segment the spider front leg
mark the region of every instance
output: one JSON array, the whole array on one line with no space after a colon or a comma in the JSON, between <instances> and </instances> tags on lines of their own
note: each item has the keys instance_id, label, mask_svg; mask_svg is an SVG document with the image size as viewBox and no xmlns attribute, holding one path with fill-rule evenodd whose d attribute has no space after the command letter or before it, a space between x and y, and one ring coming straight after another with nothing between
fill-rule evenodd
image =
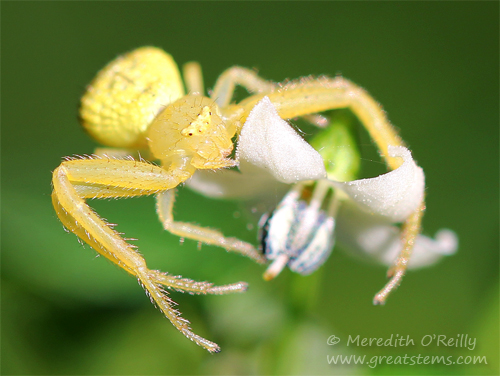
<instances>
[{"instance_id":1,"label":"spider front leg","mask_svg":"<svg viewBox=\"0 0 500 376\"><path fill-rule=\"evenodd\" d=\"M69 160L62 163L53 173L53 188L52 199L55 210L63 225L104 256L137 278L150 298L179 331L191 340L211 352L221 351L218 345L192 332L187 321L180 316L180 312L173 308L174 304L163 287L196 294L220 294L245 291L247 285L242 282L221 286L215 286L206 282L197 282L179 277L173 277L155 270L148 269L144 258L86 204L85 199L92 198L132 197L162 192L173 188L179 184L185 177L145 162L126 160L98 158L94 159Z\"/></svg>"},{"instance_id":2,"label":"spider front leg","mask_svg":"<svg viewBox=\"0 0 500 376\"><path fill-rule=\"evenodd\" d=\"M398 257L394 262L393 266L389 268L387 275L390 280L375 296L373 300L374 304L384 304L390 292L399 286L405 274L412 252L415 241L420 231L422 218L425 208L425 202L422 202L421 207L408 218L404 223L402 227L402 232L401 239L403 247Z\"/></svg>"}]
</instances>

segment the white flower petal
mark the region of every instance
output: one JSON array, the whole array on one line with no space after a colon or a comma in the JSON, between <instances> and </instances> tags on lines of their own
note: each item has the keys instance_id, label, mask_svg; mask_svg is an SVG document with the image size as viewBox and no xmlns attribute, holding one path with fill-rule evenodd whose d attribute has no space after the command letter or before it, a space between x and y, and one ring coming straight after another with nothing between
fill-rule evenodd
<instances>
[{"instance_id":1,"label":"white flower petal","mask_svg":"<svg viewBox=\"0 0 500 376\"><path fill-rule=\"evenodd\" d=\"M357 180L350 182L333 182L336 187L341 189L349 195L351 199L367 212L384 216L394 222L399 222L403 221L420 206L424 196L425 180L423 171L413 160L410 152L407 148L400 146L388 146L389 157L401 157L403 161L402 165L397 169L374 178Z\"/></svg>"},{"instance_id":2,"label":"white flower petal","mask_svg":"<svg viewBox=\"0 0 500 376\"><path fill-rule=\"evenodd\" d=\"M285 183L293 183L306 180L317 180L327 177L323 161L319 153L297 134L287 122L280 118L277 111L268 97L264 97L251 111L240 133L236 154L237 160L246 161L268 171L279 181ZM241 164L240 171L245 172L245 166Z\"/></svg>"},{"instance_id":3,"label":"white flower petal","mask_svg":"<svg viewBox=\"0 0 500 376\"><path fill-rule=\"evenodd\" d=\"M441 229L435 234L434 239L423 235L418 236L413 249L412 255L409 262L409 269L412 269L429 266L437 262L442 256L446 256L454 254L458 247L458 237L454 232L448 229ZM400 245L392 250L393 254L392 256L388 250L386 257L389 260L395 260L401 249ZM390 265L389 261L386 265Z\"/></svg>"},{"instance_id":4,"label":"white flower petal","mask_svg":"<svg viewBox=\"0 0 500 376\"><path fill-rule=\"evenodd\" d=\"M244 168L245 172L244 174L237 171L224 169L216 170L197 170L193 176L186 181L186 185L191 189L207 197L215 198L244 199L261 197L270 193L278 194L287 190L288 186L279 182L271 175L264 170L251 165ZM242 161L240 167L250 163Z\"/></svg>"},{"instance_id":5,"label":"white flower petal","mask_svg":"<svg viewBox=\"0 0 500 376\"><path fill-rule=\"evenodd\" d=\"M392 225L382 217L367 215L351 203L342 206L337 219L337 239L343 248L353 252L359 256L368 257L387 266L391 266L401 251L402 246L400 229L396 226ZM444 256L453 254L458 248L458 239L454 231L443 229L436 233L435 240L423 235L417 237L409 263L407 268L412 269L429 266L435 263Z\"/></svg>"}]
</instances>

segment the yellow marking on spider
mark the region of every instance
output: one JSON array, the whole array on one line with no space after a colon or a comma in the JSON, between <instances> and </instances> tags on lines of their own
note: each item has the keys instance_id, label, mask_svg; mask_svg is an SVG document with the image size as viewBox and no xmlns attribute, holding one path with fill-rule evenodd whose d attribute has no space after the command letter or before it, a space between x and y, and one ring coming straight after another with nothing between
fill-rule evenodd
<instances>
[{"instance_id":1,"label":"yellow marking on spider","mask_svg":"<svg viewBox=\"0 0 500 376\"><path fill-rule=\"evenodd\" d=\"M205 106L195 120L187 127L180 132L184 136L192 136L196 134L199 135L205 133L209 129L211 122L211 109L207 106Z\"/></svg>"}]
</instances>

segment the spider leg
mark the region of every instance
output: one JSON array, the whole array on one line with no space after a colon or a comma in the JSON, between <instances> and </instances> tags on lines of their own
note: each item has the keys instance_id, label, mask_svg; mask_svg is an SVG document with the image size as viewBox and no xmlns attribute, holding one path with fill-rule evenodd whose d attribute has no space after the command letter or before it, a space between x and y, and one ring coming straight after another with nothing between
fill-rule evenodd
<instances>
[{"instance_id":1,"label":"spider leg","mask_svg":"<svg viewBox=\"0 0 500 376\"><path fill-rule=\"evenodd\" d=\"M53 188L52 199L55 210L63 225L104 256L137 278L151 300L173 324L185 336L211 352L216 352L220 350L218 345L193 333L189 326L189 322L181 317L179 312L173 308L174 304L163 287L198 294L219 294L245 291L246 284L242 282L223 286L215 286L206 282L197 282L179 277L175 277L147 268L144 258L86 204L85 198L131 197L150 194L172 189L181 182L182 178L150 163L128 160L96 158L64 161L53 173Z\"/></svg>"},{"instance_id":2,"label":"spider leg","mask_svg":"<svg viewBox=\"0 0 500 376\"><path fill-rule=\"evenodd\" d=\"M282 85L261 78L255 71L242 67L234 66L224 71L219 77L216 82L210 97L222 108L229 109L231 101L234 95L235 89L237 85L244 87L250 93L260 93L273 92L280 89ZM320 128L325 128L328 124L328 119L319 114L307 114L303 116L305 120ZM198 67L201 76L201 68ZM186 84L188 84L186 78Z\"/></svg>"},{"instance_id":3,"label":"spider leg","mask_svg":"<svg viewBox=\"0 0 500 376\"><path fill-rule=\"evenodd\" d=\"M207 244L219 246L229 251L235 251L260 263L265 263L265 258L257 251L253 245L232 237L226 237L219 231L189 223L175 221L173 215L173 210L175 199L175 190L171 189L160 193L156 197L156 205L158 215L165 229L171 233L181 237L187 238L199 241Z\"/></svg>"},{"instance_id":4,"label":"spider leg","mask_svg":"<svg viewBox=\"0 0 500 376\"><path fill-rule=\"evenodd\" d=\"M303 116L304 119L313 125L319 128L327 128L330 123L330 120L326 117L320 114L309 114Z\"/></svg>"},{"instance_id":5,"label":"spider leg","mask_svg":"<svg viewBox=\"0 0 500 376\"><path fill-rule=\"evenodd\" d=\"M271 92L277 88L277 84L259 77L257 73L249 69L235 66L224 71L219 77L216 82L212 93L210 97L215 100L219 107L223 108L229 105L234 94L236 85L242 86L251 93Z\"/></svg>"},{"instance_id":6,"label":"spider leg","mask_svg":"<svg viewBox=\"0 0 500 376\"><path fill-rule=\"evenodd\" d=\"M293 81L281 87L279 91L254 95L237 104L245 108L244 115L240 121L244 122L251 110L264 96L268 96L282 118L288 119L340 108L349 108L358 118L364 126L374 141L388 165L392 169L398 168L401 163L400 159L387 157L388 153L388 145L399 146L404 146L404 143L388 120L381 106L363 89L343 77L329 78L324 77L316 80L304 80L297 82Z\"/></svg>"},{"instance_id":7,"label":"spider leg","mask_svg":"<svg viewBox=\"0 0 500 376\"><path fill-rule=\"evenodd\" d=\"M425 207L425 203L423 202L420 208L409 217L404 223L402 227L402 232L401 241L403 245L402 250L392 266L388 269L387 277L390 278L389 282L374 296L373 303L376 305L381 304L382 306L385 302L389 293L399 286L405 274L412 252L416 238L420 232L422 218Z\"/></svg>"},{"instance_id":8,"label":"spider leg","mask_svg":"<svg viewBox=\"0 0 500 376\"><path fill-rule=\"evenodd\" d=\"M186 87L189 94L195 94L204 95L204 88L202 70L200 64L196 62L190 62L183 65L183 76Z\"/></svg>"}]
</instances>

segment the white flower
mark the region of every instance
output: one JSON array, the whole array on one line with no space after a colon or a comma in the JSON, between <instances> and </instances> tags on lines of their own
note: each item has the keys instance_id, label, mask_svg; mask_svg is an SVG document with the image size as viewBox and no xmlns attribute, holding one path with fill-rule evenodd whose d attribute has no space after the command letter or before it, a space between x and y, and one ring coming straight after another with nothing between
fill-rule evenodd
<instances>
[{"instance_id":1,"label":"white flower","mask_svg":"<svg viewBox=\"0 0 500 376\"><path fill-rule=\"evenodd\" d=\"M305 180L319 180L327 177L323 160L319 153L315 150L292 129L286 121L280 118L275 108L268 97L264 97L251 111L243 127L239 137L236 153L236 160L243 161L268 171L279 181L285 183L295 183ZM249 165L243 164L239 167L243 174Z\"/></svg>"},{"instance_id":2,"label":"white flower","mask_svg":"<svg viewBox=\"0 0 500 376\"><path fill-rule=\"evenodd\" d=\"M296 184L285 197L272 215L261 222L267 249L266 257L274 261L266 273L267 278L272 278L286 265L296 272L307 275L318 268L326 259L333 247L336 233L340 243L362 255L368 256L386 265L392 265L402 249L401 230L395 224L406 220L421 207L424 198L425 180L423 170L415 163L409 150L402 146L388 146L389 157L401 158L402 162L397 169L373 178L344 182L336 181L327 176L322 157L281 118L269 98L264 97L251 111L243 127L238 141L236 155L241 173L226 170L213 173L198 171L188 184L191 188L211 197L225 197L240 198L257 196L273 190L269 185L278 183ZM420 235L416 239L413 249L413 254L408 266L414 268L431 265L443 255L453 254L457 247L457 237L451 230L442 230L436 234L436 240ZM316 182L309 199L302 197L307 185Z\"/></svg>"}]
</instances>

